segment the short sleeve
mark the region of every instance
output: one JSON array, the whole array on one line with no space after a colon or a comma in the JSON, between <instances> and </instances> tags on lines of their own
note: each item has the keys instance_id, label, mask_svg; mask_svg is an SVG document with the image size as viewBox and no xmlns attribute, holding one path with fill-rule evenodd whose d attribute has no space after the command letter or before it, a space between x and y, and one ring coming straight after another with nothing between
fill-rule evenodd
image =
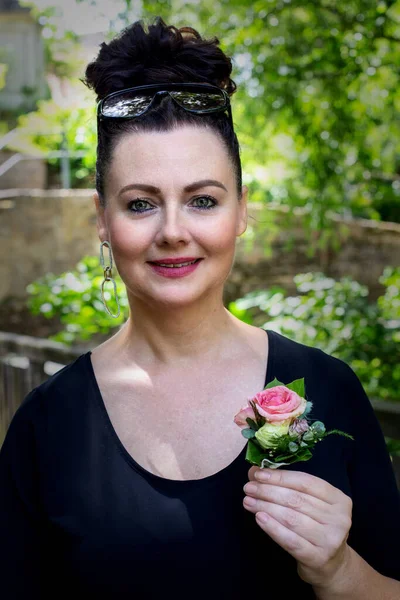
<instances>
[{"instance_id":1,"label":"short sleeve","mask_svg":"<svg viewBox=\"0 0 400 600\"><path fill-rule=\"evenodd\" d=\"M346 402L351 410L353 442L350 444L351 452L348 469L353 501L352 525L348 542L375 570L386 576L400 581L400 556L398 548L400 537L400 497L390 456L387 450L383 433L368 397L358 377L347 364L348 371L348 383L345 388L349 393Z\"/></svg>"},{"instance_id":2,"label":"short sleeve","mask_svg":"<svg viewBox=\"0 0 400 600\"><path fill-rule=\"evenodd\" d=\"M39 402L36 389L29 393L13 417L0 451L0 539L1 571L0 584L2 597L10 600L45 597L44 589L48 564L47 557L48 542L46 521L39 499L39 472L36 456L34 426L31 416L33 407Z\"/></svg>"}]
</instances>

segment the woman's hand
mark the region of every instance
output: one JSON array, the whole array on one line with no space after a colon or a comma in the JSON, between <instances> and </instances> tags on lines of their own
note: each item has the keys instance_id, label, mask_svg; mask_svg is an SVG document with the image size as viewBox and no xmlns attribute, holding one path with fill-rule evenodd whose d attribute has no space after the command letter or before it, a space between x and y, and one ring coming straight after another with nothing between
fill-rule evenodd
<instances>
[{"instance_id":1,"label":"woman's hand","mask_svg":"<svg viewBox=\"0 0 400 600\"><path fill-rule=\"evenodd\" d=\"M322 479L303 472L284 470L262 469L254 466L249 469L249 482L244 486L245 496L243 504L246 509L255 514L256 522L271 538L296 559L300 578L312 585L326 587L338 577L350 559L350 548L347 544L347 538L351 526L352 500L342 492Z\"/></svg>"}]
</instances>

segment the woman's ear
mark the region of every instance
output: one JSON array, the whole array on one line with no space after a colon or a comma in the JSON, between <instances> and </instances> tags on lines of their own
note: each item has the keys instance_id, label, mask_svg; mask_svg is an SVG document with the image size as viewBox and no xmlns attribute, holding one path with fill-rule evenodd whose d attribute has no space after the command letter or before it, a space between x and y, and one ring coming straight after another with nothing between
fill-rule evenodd
<instances>
[{"instance_id":1,"label":"woman's ear","mask_svg":"<svg viewBox=\"0 0 400 600\"><path fill-rule=\"evenodd\" d=\"M248 186L242 186L242 196L239 202L239 210L237 226L237 231L236 236L240 236L246 231L247 227L247 221L248 217L247 212L248 190Z\"/></svg>"},{"instance_id":2,"label":"woman's ear","mask_svg":"<svg viewBox=\"0 0 400 600\"><path fill-rule=\"evenodd\" d=\"M95 204L97 216L97 229L99 238L101 242L108 240L108 235L105 217L104 208L103 204L101 202L99 195L97 191L95 191L93 197Z\"/></svg>"}]
</instances>

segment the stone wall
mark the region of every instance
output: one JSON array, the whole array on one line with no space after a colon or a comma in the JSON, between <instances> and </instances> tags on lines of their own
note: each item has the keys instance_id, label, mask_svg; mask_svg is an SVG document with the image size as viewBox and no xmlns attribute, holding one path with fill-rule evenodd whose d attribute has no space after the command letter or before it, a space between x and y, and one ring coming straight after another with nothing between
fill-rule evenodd
<instances>
[{"instance_id":1,"label":"stone wall","mask_svg":"<svg viewBox=\"0 0 400 600\"><path fill-rule=\"evenodd\" d=\"M72 268L85 254L98 254L98 240L95 222L95 213L91 190L15 190L11 195L10 191L0 193L0 267L0 300L10 296L20 298L26 296L26 286L32 281L48 272L59 273Z\"/></svg>"},{"instance_id":2,"label":"stone wall","mask_svg":"<svg viewBox=\"0 0 400 600\"><path fill-rule=\"evenodd\" d=\"M340 246L338 250L318 250L313 257L308 255L312 243L306 238L302 225L303 209L297 209L290 219L291 225L289 230L285 224L290 215L282 206L263 210L254 206L248 213L256 219L252 225L254 241L250 254L245 249L244 239L238 246L235 265L226 287L227 298L236 298L252 290L279 284L290 293L295 293L296 288L292 278L296 273L320 271L336 280L347 275L360 283L368 286L371 300L375 300L385 288L378 281L386 265L400 266L400 224L359 219L345 219L332 214L331 219L333 236ZM269 245L272 253L266 257L264 248ZM249 223L253 223L250 216Z\"/></svg>"},{"instance_id":3,"label":"stone wall","mask_svg":"<svg viewBox=\"0 0 400 600\"><path fill-rule=\"evenodd\" d=\"M294 292L293 276L298 272L321 271L335 279L349 274L356 280L369 286L373 299L382 291L378 279L386 265L400 266L400 224L380 223L361 219L346 221L336 217L333 221L335 234L343 240L338 253L321 251L313 257L308 256L310 244L305 237L301 226L302 212L296 211L295 222L289 234L282 226L288 215L286 210L270 207L267 212L254 205L249 207L249 234L239 239L235 264L226 287L226 300L234 299L251 290L269 287L275 284L284 286L290 294ZM72 268L86 254L98 255L99 243L97 234L93 190L7 190L0 193L0 301L9 298L23 299L26 294L26 286L32 281L48 272L57 274ZM271 256L265 256L265 248L275 233L276 237L271 244ZM255 238L251 252L245 251L250 237ZM289 251L284 248L291 237L293 246Z\"/></svg>"}]
</instances>

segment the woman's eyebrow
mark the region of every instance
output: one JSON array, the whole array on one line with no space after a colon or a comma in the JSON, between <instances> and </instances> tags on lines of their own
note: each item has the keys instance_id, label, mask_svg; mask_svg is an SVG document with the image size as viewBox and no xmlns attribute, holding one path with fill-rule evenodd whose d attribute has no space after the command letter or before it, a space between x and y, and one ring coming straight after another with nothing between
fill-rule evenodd
<instances>
[{"instance_id":1,"label":"woman's eyebrow","mask_svg":"<svg viewBox=\"0 0 400 600\"><path fill-rule=\"evenodd\" d=\"M203 179L205 180L196 181L184 187L184 192L192 192L200 188L213 186L218 187L226 191L228 191L226 187L220 182L216 180L212 179ZM118 195L120 195L126 191L133 189L140 190L155 194L160 194L161 190L153 185L140 183L132 183L125 186L120 190Z\"/></svg>"}]
</instances>

